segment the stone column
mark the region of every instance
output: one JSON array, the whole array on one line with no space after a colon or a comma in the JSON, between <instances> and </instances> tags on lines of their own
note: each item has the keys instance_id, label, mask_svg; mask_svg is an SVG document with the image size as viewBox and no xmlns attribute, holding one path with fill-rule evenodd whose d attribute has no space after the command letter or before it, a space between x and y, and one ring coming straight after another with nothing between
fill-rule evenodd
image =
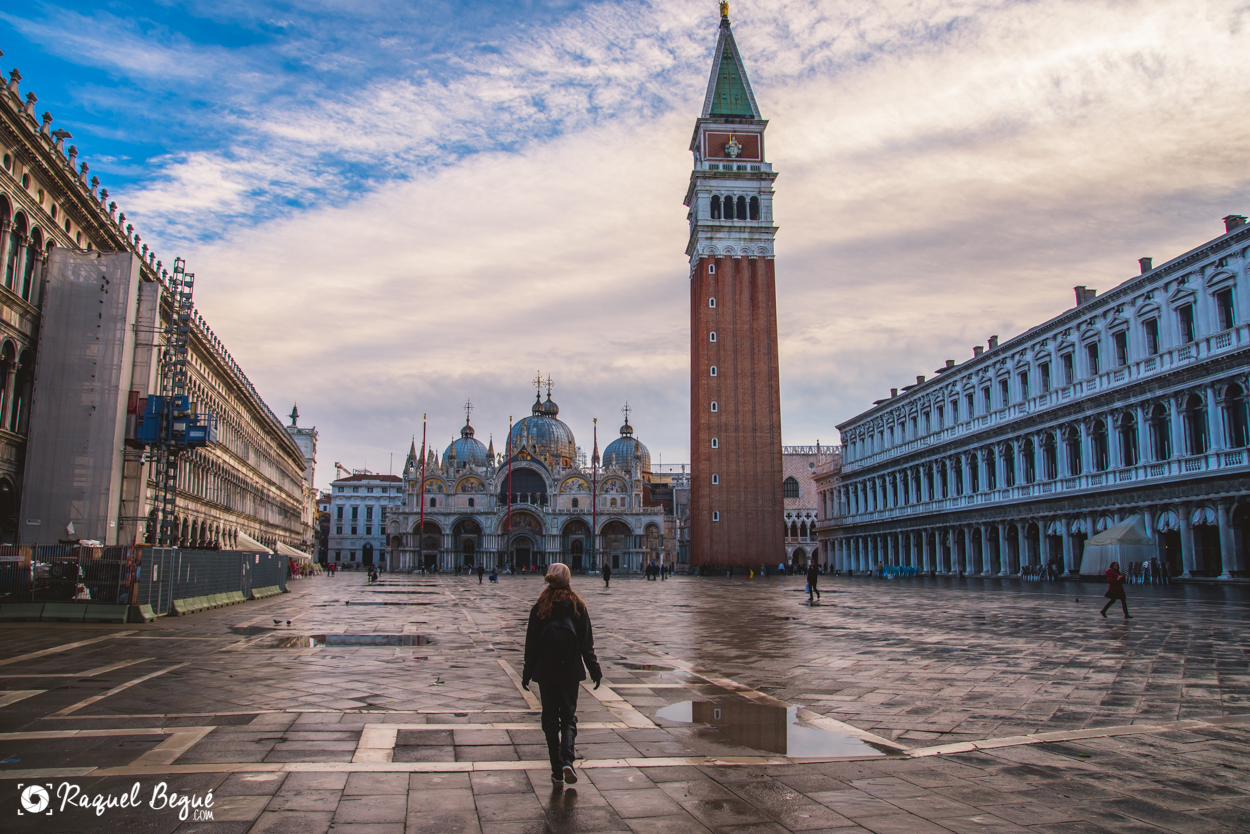
<instances>
[{"instance_id":1,"label":"stone column","mask_svg":"<svg viewBox=\"0 0 1250 834\"><path fill-rule=\"evenodd\" d=\"M0 413L0 428L7 428L11 431L17 432L17 428L13 423L13 405L15 390L15 382L17 373L20 367L20 363L16 358L10 365L4 381L3 409Z\"/></svg>"},{"instance_id":2,"label":"stone column","mask_svg":"<svg viewBox=\"0 0 1250 834\"><path fill-rule=\"evenodd\" d=\"M1187 456L1187 452L1184 435L1183 419L1181 417L1179 408L1174 397L1168 401L1168 412L1169 428L1172 441L1171 448L1173 458L1182 458Z\"/></svg>"},{"instance_id":3,"label":"stone column","mask_svg":"<svg viewBox=\"0 0 1250 834\"><path fill-rule=\"evenodd\" d=\"M0 283L2 283L4 278L4 270L9 252L9 241L11 229L11 220L4 220L0 225Z\"/></svg>"},{"instance_id":4,"label":"stone column","mask_svg":"<svg viewBox=\"0 0 1250 834\"><path fill-rule=\"evenodd\" d=\"M1235 570L1237 570L1237 563L1234 536L1235 531L1230 522L1231 510L1231 502L1222 501L1217 503L1217 514L1222 566L1220 579L1231 579Z\"/></svg>"},{"instance_id":5,"label":"stone column","mask_svg":"<svg viewBox=\"0 0 1250 834\"><path fill-rule=\"evenodd\" d=\"M1032 564L1027 549L1027 522L1022 520L1017 522L1018 540L1018 556L1017 560L1020 571L1027 564Z\"/></svg>"},{"instance_id":6,"label":"stone column","mask_svg":"<svg viewBox=\"0 0 1250 834\"><path fill-rule=\"evenodd\" d=\"M1192 577L1195 564L1195 544L1190 515L1191 510L1190 506L1182 506L1177 508L1181 537L1183 577Z\"/></svg>"},{"instance_id":7,"label":"stone column","mask_svg":"<svg viewBox=\"0 0 1250 834\"><path fill-rule=\"evenodd\" d=\"M1133 408L1137 419L1137 456L1139 464L1144 464L1152 460L1150 445L1149 411L1144 404L1139 404Z\"/></svg>"},{"instance_id":8,"label":"stone column","mask_svg":"<svg viewBox=\"0 0 1250 834\"><path fill-rule=\"evenodd\" d=\"M0 279L5 281L7 286L19 295L24 273L28 239L24 234L18 238L16 245L16 251L11 253L14 265L11 281L8 280L7 265L3 276ZM12 240L9 245L12 249Z\"/></svg>"},{"instance_id":9,"label":"stone column","mask_svg":"<svg viewBox=\"0 0 1250 834\"><path fill-rule=\"evenodd\" d=\"M1071 532L1070 528L1070 524L1067 519L1061 519L1062 529L1062 537L1063 559L1066 571L1070 574L1075 574L1079 572L1080 566L1076 564L1076 560Z\"/></svg>"},{"instance_id":10,"label":"stone column","mask_svg":"<svg viewBox=\"0 0 1250 834\"><path fill-rule=\"evenodd\" d=\"M1223 427L1220 417L1220 412L1213 385L1208 385L1206 389L1208 440L1207 448L1209 452L1217 452L1225 448Z\"/></svg>"},{"instance_id":11,"label":"stone column","mask_svg":"<svg viewBox=\"0 0 1250 834\"><path fill-rule=\"evenodd\" d=\"M1006 540L1006 524L1001 522L996 524L997 532L996 552L998 557L1000 568L999 575L1002 576L1010 575L1010 567L1009 552Z\"/></svg>"},{"instance_id":12,"label":"stone column","mask_svg":"<svg viewBox=\"0 0 1250 834\"><path fill-rule=\"evenodd\" d=\"M982 571L983 576L993 576L993 561L992 550L989 544L990 540L990 531L993 525L983 524L981 527L981 549Z\"/></svg>"},{"instance_id":13,"label":"stone column","mask_svg":"<svg viewBox=\"0 0 1250 834\"><path fill-rule=\"evenodd\" d=\"M973 532L974 528L971 526L964 526L964 549L962 567L965 575L970 575L974 573L974 559Z\"/></svg>"}]
</instances>

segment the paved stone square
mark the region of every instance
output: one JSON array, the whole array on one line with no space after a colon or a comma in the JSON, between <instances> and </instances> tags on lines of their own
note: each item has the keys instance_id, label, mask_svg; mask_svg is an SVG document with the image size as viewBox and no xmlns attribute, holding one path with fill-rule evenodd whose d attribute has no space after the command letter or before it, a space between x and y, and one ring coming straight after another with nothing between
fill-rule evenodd
<instances>
[{"instance_id":1,"label":"paved stone square","mask_svg":"<svg viewBox=\"0 0 1250 834\"><path fill-rule=\"evenodd\" d=\"M144 625L8 624L0 626L0 815L5 831L415 832L950 832L1250 831L1250 677L1246 642L1250 594L1244 586L1129 587L1131 622L1114 609L1101 618L1101 585L1000 580L823 578L821 605L808 606L800 577L633 579L574 578L590 608L606 683L580 693L579 784L555 791L548 778L536 696L519 688L525 615L542 586L538 577L479 584L476 577L387 576L371 586L360 573L296 581L282 597ZM138 783L139 807L94 810L60 802L77 791L77 804L124 795ZM178 807L150 807L154 791L213 802L179 819ZM48 809L39 807L31 785L49 793Z\"/></svg>"}]
</instances>

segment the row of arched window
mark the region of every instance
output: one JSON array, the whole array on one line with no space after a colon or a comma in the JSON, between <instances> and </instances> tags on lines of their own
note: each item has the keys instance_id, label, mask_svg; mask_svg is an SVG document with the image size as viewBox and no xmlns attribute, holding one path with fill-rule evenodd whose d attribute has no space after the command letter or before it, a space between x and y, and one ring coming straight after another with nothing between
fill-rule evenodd
<instances>
[{"instance_id":1,"label":"row of arched window","mask_svg":"<svg viewBox=\"0 0 1250 834\"><path fill-rule=\"evenodd\" d=\"M751 197L727 195L722 196L713 194L710 200L710 213L711 219L738 220L760 220L760 199L756 196Z\"/></svg>"},{"instance_id":2,"label":"row of arched window","mask_svg":"<svg viewBox=\"0 0 1250 834\"><path fill-rule=\"evenodd\" d=\"M1157 464L1175 457L1173 412L1168 403L1158 402L1143 410L1145 437L1136 410L1128 409L1113 417L1097 417L1083 424L1069 425L1018 440L1008 440L983 449L925 463L902 472L866 479L843 488L842 498L844 510L854 514L1027 484L1134 466L1146 460ZM1180 453L1187 457L1205 455L1211 448L1209 412L1203 396L1192 392L1177 401ZM1241 383L1227 384L1218 403L1225 449L1243 449L1250 445L1250 409L1246 390Z\"/></svg>"},{"instance_id":3,"label":"row of arched window","mask_svg":"<svg viewBox=\"0 0 1250 834\"><path fill-rule=\"evenodd\" d=\"M39 227L29 227L26 216L21 211L11 216L11 207L7 199L0 194L0 276L5 286L26 301L33 304L39 303L36 295L43 265L55 242L48 240L45 247L44 234Z\"/></svg>"}]
</instances>

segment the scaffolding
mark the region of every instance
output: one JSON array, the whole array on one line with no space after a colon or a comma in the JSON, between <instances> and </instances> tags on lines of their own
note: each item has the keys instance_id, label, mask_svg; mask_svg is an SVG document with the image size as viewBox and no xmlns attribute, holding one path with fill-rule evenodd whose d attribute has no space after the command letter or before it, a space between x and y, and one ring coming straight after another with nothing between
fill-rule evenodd
<instances>
[{"instance_id":1,"label":"scaffolding","mask_svg":"<svg viewBox=\"0 0 1250 834\"><path fill-rule=\"evenodd\" d=\"M180 419L185 421L190 411L186 392L190 328L194 310L192 300L195 274L186 272L184 259L176 258L169 284L172 310L160 367L160 391L165 403L170 404L161 410L159 439L155 446L156 492L159 527L158 544L165 547L175 546L179 539L176 515L176 500L178 460L182 444L174 445L175 423Z\"/></svg>"}]
</instances>

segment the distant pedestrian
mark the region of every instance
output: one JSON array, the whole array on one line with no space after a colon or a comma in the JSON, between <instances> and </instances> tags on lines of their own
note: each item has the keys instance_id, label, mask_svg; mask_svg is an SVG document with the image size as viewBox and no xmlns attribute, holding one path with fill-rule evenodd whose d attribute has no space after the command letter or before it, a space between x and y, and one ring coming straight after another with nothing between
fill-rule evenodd
<instances>
[{"instance_id":1,"label":"distant pedestrian","mask_svg":"<svg viewBox=\"0 0 1250 834\"><path fill-rule=\"evenodd\" d=\"M611 568L607 561L604 561L602 569L602 574L606 589L610 588Z\"/></svg>"},{"instance_id":2,"label":"distant pedestrian","mask_svg":"<svg viewBox=\"0 0 1250 834\"><path fill-rule=\"evenodd\" d=\"M479 581L479 585L481 585L485 574L485 570L484 565L480 564L477 567L476 571Z\"/></svg>"},{"instance_id":3,"label":"distant pedestrian","mask_svg":"<svg viewBox=\"0 0 1250 834\"><path fill-rule=\"evenodd\" d=\"M1120 566L1118 562L1112 562L1106 572L1108 584L1108 589L1104 595L1109 600L1100 612L1105 619L1108 608L1118 599L1121 603L1125 620L1133 618L1128 612L1124 584L1126 578L1120 571Z\"/></svg>"},{"instance_id":4,"label":"distant pedestrian","mask_svg":"<svg viewBox=\"0 0 1250 834\"><path fill-rule=\"evenodd\" d=\"M817 565L814 561L808 564L807 579L809 598L809 604L813 603L813 593L815 596L815 600L819 602L820 592L818 588L818 583L820 572Z\"/></svg>"},{"instance_id":5,"label":"distant pedestrian","mask_svg":"<svg viewBox=\"0 0 1250 834\"><path fill-rule=\"evenodd\" d=\"M566 565L557 562L550 567L545 578L546 587L529 613L525 646L522 684L527 690L532 679L539 683L542 707L541 726L547 742L553 784L559 787L579 781L574 768L577 727L576 710L579 684L586 679L588 670L597 690L602 680L602 672L594 651L592 626L586 605L570 587L571 573Z\"/></svg>"}]
</instances>

